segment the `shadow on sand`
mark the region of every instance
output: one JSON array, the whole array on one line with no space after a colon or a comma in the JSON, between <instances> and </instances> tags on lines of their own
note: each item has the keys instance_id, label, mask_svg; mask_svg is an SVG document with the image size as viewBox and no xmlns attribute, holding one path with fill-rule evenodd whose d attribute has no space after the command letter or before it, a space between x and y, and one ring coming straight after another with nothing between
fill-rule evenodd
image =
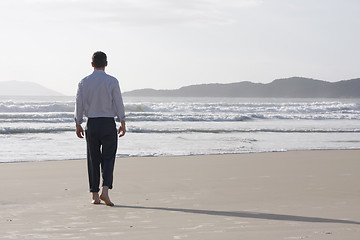
<instances>
[{"instance_id":1,"label":"shadow on sand","mask_svg":"<svg viewBox=\"0 0 360 240\"><path fill-rule=\"evenodd\" d=\"M238 211L224 211L204 210L188 209L174 208L154 207L134 206L120 205L116 205L113 207L122 208L141 209L152 210L156 210L167 211L188 213L197 214L201 214L217 216L235 217L244 218L263 219L267 220L290 221L302 222L325 223L331 223L352 224L360 224L360 222L345 220L333 219L314 217L310 217L290 215L279 214L263 213L254 212Z\"/></svg>"}]
</instances>

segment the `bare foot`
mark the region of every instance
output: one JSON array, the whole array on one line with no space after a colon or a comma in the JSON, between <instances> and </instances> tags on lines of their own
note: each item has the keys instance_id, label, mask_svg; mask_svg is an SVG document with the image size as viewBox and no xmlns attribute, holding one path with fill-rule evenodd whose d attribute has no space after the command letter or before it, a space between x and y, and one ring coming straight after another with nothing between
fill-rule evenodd
<instances>
[{"instance_id":1,"label":"bare foot","mask_svg":"<svg viewBox=\"0 0 360 240\"><path fill-rule=\"evenodd\" d=\"M100 204L102 202L99 200L94 200L90 203L95 204Z\"/></svg>"},{"instance_id":2,"label":"bare foot","mask_svg":"<svg viewBox=\"0 0 360 240\"><path fill-rule=\"evenodd\" d=\"M111 202L109 197L107 197L109 196L105 197L102 195L100 195L100 199L104 201L107 206L114 206L114 203Z\"/></svg>"},{"instance_id":3,"label":"bare foot","mask_svg":"<svg viewBox=\"0 0 360 240\"><path fill-rule=\"evenodd\" d=\"M91 203L94 204L100 204L101 203L100 198L98 193L93 193L93 198L92 196L93 200Z\"/></svg>"}]
</instances>

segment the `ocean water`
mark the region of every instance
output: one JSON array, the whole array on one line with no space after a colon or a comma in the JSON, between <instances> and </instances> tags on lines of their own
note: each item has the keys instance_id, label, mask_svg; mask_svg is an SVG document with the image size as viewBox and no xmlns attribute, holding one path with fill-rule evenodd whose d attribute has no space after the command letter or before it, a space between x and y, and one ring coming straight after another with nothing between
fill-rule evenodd
<instances>
[{"instance_id":1,"label":"ocean water","mask_svg":"<svg viewBox=\"0 0 360 240\"><path fill-rule=\"evenodd\" d=\"M259 98L255 99L247 98L146 98L124 97L127 119L127 135L119 140L117 157L134 156L191 155L204 154L220 154L318 149L360 149L360 99L267 99ZM75 134L74 113L75 97L8 97L2 96L0 100L0 162L29 161L62 160L86 158L86 144L84 139L78 139Z\"/></svg>"}]
</instances>

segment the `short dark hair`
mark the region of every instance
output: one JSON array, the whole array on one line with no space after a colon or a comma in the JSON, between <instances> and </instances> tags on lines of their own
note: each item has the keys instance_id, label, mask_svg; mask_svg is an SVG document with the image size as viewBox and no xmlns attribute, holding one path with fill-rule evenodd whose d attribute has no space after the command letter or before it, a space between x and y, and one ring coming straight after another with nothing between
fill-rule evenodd
<instances>
[{"instance_id":1,"label":"short dark hair","mask_svg":"<svg viewBox=\"0 0 360 240\"><path fill-rule=\"evenodd\" d=\"M92 56L92 62L95 68L101 68L106 66L107 64L107 58L106 54L100 51L95 52Z\"/></svg>"}]
</instances>

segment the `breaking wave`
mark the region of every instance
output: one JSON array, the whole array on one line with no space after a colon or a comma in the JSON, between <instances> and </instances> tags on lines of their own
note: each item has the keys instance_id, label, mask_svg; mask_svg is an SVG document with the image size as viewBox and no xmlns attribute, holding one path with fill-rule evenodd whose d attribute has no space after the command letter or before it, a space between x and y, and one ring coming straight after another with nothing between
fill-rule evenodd
<instances>
[{"instance_id":1,"label":"breaking wave","mask_svg":"<svg viewBox=\"0 0 360 240\"><path fill-rule=\"evenodd\" d=\"M40 128L21 128L15 127L17 128L6 127L2 127L4 128L0 128L0 134L18 134L37 133L49 133L64 132L75 131L75 128L67 127L62 127L54 128L50 127Z\"/></svg>"},{"instance_id":2,"label":"breaking wave","mask_svg":"<svg viewBox=\"0 0 360 240\"><path fill-rule=\"evenodd\" d=\"M275 101L271 102L238 102L234 101L224 102L211 102L197 101L192 102L188 99L183 101L168 102L164 101L153 102L125 103L126 115L127 121L131 123L142 123L145 127L150 121L153 124L165 122L181 122L195 125L202 122L247 123L260 121L267 122L274 120L319 120L323 121L330 120L360 120L360 104L356 101L306 101L300 102L296 101L292 102ZM39 133L62 132L73 131L75 101L52 101L49 99L46 101L20 101L12 100L0 101L0 134ZM325 128L323 129L301 129L259 128L239 129L235 128L229 129L206 129L194 128L178 129L174 130L170 128L162 130L147 128L143 129L139 128L135 128L129 129L130 132L139 133L231 133L254 132L305 133L309 132L326 133L338 132L342 133L353 132L357 132L360 130L356 126L349 128L351 130Z\"/></svg>"},{"instance_id":3,"label":"breaking wave","mask_svg":"<svg viewBox=\"0 0 360 240\"><path fill-rule=\"evenodd\" d=\"M274 129L269 128L241 129L203 129L199 128L187 129L164 129L138 128L130 127L126 132L135 133L144 133L167 134L171 134L194 133L205 133L220 134L224 133L228 134L235 133L258 133L262 132L275 133L360 133L360 129ZM54 128L50 127L32 128L23 128L17 127L13 128L9 127L0 128L0 134L15 134L38 133L46 133L67 132L71 132L75 131L75 127L60 127Z\"/></svg>"}]
</instances>

